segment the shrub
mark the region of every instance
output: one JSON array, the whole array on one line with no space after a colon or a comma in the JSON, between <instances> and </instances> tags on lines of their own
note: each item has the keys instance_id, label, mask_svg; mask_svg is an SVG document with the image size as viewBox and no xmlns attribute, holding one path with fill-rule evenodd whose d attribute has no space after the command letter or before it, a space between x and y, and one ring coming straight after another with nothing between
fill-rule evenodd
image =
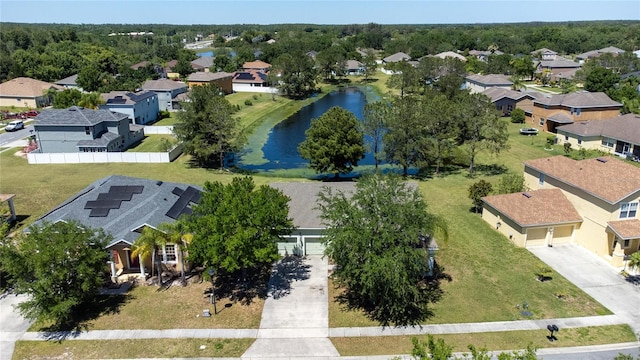
<instances>
[{"instance_id":1,"label":"shrub","mask_svg":"<svg viewBox=\"0 0 640 360\"><path fill-rule=\"evenodd\" d=\"M251 100L248 99L244 101L244 104L248 106L252 106L253 104Z\"/></svg>"},{"instance_id":2,"label":"shrub","mask_svg":"<svg viewBox=\"0 0 640 360\"><path fill-rule=\"evenodd\" d=\"M514 123L524 123L525 121L525 111L519 108L515 108L511 113L511 122Z\"/></svg>"},{"instance_id":3,"label":"shrub","mask_svg":"<svg viewBox=\"0 0 640 360\"><path fill-rule=\"evenodd\" d=\"M548 266L546 265L540 265L535 273L536 276L539 281L542 281L551 280L551 275L553 270Z\"/></svg>"},{"instance_id":4,"label":"shrub","mask_svg":"<svg viewBox=\"0 0 640 360\"><path fill-rule=\"evenodd\" d=\"M549 149L550 148L556 144L556 137L553 135L551 135L546 138L546 143Z\"/></svg>"},{"instance_id":5,"label":"shrub","mask_svg":"<svg viewBox=\"0 0 640 360\"><path fill-rule=\"evenodd\" d=\"M568 154L571 152L572 148L572 144L568 142L565 142L563 145L565 153Z\"/></svg>"}]
</instances>

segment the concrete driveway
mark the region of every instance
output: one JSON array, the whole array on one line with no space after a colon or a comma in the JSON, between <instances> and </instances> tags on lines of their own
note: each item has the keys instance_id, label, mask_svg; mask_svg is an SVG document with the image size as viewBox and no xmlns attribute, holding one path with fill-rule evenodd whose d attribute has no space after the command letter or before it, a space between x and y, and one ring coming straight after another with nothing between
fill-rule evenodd
<instances>
[{"instance_id":1,"label":"concrete driveway","mask_svg":"<svg viewBox=\"0 0 640 360\"><path fill-rule=\"evenodd\" d=\"M632 327L638 336L640 336L640 286L629 283L612 267L603 260L587 250L577 245L571 244L564 244L551 247L533 247L527 249L544 262L606 307Z\"/></svg>"},{"instance_id":2,"label":"concrete driveway","mask_svg":"<svg viewBox=\"0 0 640 360\"><path fill-rule=\"evenodd\" d=\"M30 325L31 323L22 317L13 306L25 300L26 296L18 296L8 293L2 293L0 296L0 360L10 360L12 357L15 341L21 338Z\"/></svg>"}]
</instances>

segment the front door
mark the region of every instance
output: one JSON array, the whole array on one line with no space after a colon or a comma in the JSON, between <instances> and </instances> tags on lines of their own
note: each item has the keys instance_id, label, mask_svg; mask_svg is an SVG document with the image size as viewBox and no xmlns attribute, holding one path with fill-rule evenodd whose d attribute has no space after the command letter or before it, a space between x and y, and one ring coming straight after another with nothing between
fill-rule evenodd
<instances>
[{"instance_id":1,"label":"front door","mask_svg":"<svg viewBox=\"0 0 640 360\"><path fill-rule=\"evenodd\" d=\"M132 256L131 252L129 252L130 268L139 268L140 266L139 261L139 257L137 256Z\"/></svg>"}]
</instances>

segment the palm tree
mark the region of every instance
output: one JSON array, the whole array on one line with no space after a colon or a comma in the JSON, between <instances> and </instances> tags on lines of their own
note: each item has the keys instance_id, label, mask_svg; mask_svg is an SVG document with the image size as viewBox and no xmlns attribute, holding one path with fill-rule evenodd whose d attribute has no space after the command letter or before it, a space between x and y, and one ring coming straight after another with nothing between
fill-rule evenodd
<instances>
[{"instance_id":1,"label":"palm tree","mask_svg":"<svg viewBox=\"0 0 640 360\"><path fill-rule=\"evenodd\" d=\"M523 80L520 76L514 75L513 77L512 75L509 79L512 83L512 89L516 91L519 91L524 88L525 90L526 88L526 86Z\"/></svg>"},{"instance_id":2,"label":"palm tree","mask_svg":"<svg viewBox=\"0 0 640 360\"><path fill-rule=\"evenodd\" d=\"M99 105L104 104L105 101L102 99L99 93L94 92L92 93L83 93L80 100L79 99L78 106L79 106L90 109L98 109Z\"/></svg>"},{"instance_id":3,"label":"palm tree","mask_svg":"<svg viewBox=\"0 0 640 360\"><path fill-rule=\"evenodd\" d=\"M165 234L165 238L167 242L172 243L176 245L180 252L181 270L181 280L183 283L186 281L185 272L184 251L193 238L192 234L187 233L185 226L182 222L176 222L174 223L163 223L159 225L159 230Z\"/></svg>"},{"instance_id":4,"label":"palm tree","mask_svg":"<svg viewBox=\"0 0 640 360\"><path fill-rule=\"evenodd\" d=\"M628 262L628 265L630 269L635 269L636 271L640 271L640 251L638 251L630 255Z\"/></svg>"},{"instance_id":5,"label":"palm tree","mask_svg":"<svg viewBox=\"0 0 640 360\"><path fill-rule=\"evenodd\" d=\"M169 241L166 233L150 226L145 226L140 236L134 243L132 247L132 256L141 256L143 261L150 256L152 261L152 277L156 261L156 251L158 247L164 245ZM160 264L158 261L158 284L161 285L162 281L161 277Z\"/></svg>"}]
</instances>

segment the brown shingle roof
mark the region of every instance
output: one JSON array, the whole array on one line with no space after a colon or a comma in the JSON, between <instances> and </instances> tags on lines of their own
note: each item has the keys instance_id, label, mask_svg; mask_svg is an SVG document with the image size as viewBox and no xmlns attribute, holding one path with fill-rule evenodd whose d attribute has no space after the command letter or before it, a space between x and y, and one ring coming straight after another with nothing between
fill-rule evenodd
<instances>
[{"instance_id":1,"label":"brown shingle roof","mask_svg":"<svg viewBox=\"0 0 640 360\"><path fill-rule=\"evenodd\" d=\"M59 90L63 90L63 87L50 83L26 77L18 77L0 84L0 96L32 98L43 96L44 92L49 89L52 88Z\"/></svg>"},{"instance_id":2,"label":"brown shingle roof","mask_svg":"<svg viewBox=\"0 0 640 360\"><path fill-rule=\"evenodd\" d=\"M597 121L585 121L559 127L556 130L579 136L603 136L635 144L640 144L640 116L635 114L628 114L609 119Z\"/></svg>"},{"instance_id":3,"label":"brown shingle roof","mask_svg":"<svg viewBox=\"0 0 640 360\"><path fill-rule=\"evenodd\" d=\"M390 63L395 62L406 61L411 59L409 55L405 53L401 52L396 52L398 53L393 54L382 59L383 63Z\"/></svg>"},{"instance_id":4,"label":"brown shingle roof","mask_svg":"<svg viewBox=\"0 0 640 360\"><path fill-rule=\"evenodd\" d=\"M484 85L503 86L510 86L514 84L509 80L507 76L500 74L493 74L483 75L475 74L467 77L466 79L469 81Z\"/></svg>"},{"instance_id":5,"label":"brown shingle roof","mask_svg":"<svg viewBox=\"0 0 640 360\"><path fill-rule=\"evenodd\" d=\"M543 189L526 192L522 192L490 196L482 198L483 201L498 211L503 215L511 219L522 227L527 227L541 225L547 225L573 223L582 222L582 218L560 189Z\"/></svg>"},{"instance_id":6,"label":"brown shingle roof","mask_svg":"<svg viewBox=\"0 0 640 360\"><path fill-rule=\"evenodd\" d=\"M209 82L221 79L227 78L231 78L233 74L224 72L214 72L216 73L208 72L197 72L189 75L187 81L198 82Z\"/></svg>"},{"instance_id":7,"label":"brown shingle roof","mask_svg":"<svg viewBox=\"0 0 640 360\"><path fill-rule=\"evenodd\" d=\"M256 60L256 61L249 62L245 62L243 65L243 69L247 70L250 69L262 70L263 69L269 69L272 65L260 60Z\"/></svg>"},{"instance_id":8,"label":"brown shingle roof","mask_svg":"<svg viewBox=\"0 0 640 360\"><path fill-rule=\"evenodd\" d=\"M629 239L640 238L640 219L630 219L628 220L609 221L607 224L609 228L617 235L622 239Z\"/></svg>"},{"instance_id":9,"label":"brown shingle roof","mask_svg":"<svg viewBox=\"0 0 640 360\"><path fill-rule=\"evenodd\" d=\"M580 92L567 94L557 94L535 100L534 103L552 106L562 106L580 108L609 107L617 107L621 108L623 105L613 100L603 92L584 92Z\"/></svg>"},{"instance_id":10,"label":"brown shingle roof","mask_svg":"<svg viewBox=\"0 0 640 360\"><path fill-rule=\"evenodd\" d=\"M148 80L142 85L142 89L146 90L155 91L169 91L188 87L186 83L179 81L175 81L168 79L158 79L156 80Z\"/></svg>"},{"instance_id":11,"label":"brown shingle roof","mask_svg":"<svg viewBox=\"0 0 640 360\"><path fill-rule=\"evenodd\" d=\"M611 204L615 204L634 193L640 191L640 169L613 157L607 157L595 159L589 159L577 161L563 156L550 157L526 161L525 166L536 170L571 186L584 191L606 201ZM611 178L615 173L615 179Z\"/></svg>"}]
</instances>

